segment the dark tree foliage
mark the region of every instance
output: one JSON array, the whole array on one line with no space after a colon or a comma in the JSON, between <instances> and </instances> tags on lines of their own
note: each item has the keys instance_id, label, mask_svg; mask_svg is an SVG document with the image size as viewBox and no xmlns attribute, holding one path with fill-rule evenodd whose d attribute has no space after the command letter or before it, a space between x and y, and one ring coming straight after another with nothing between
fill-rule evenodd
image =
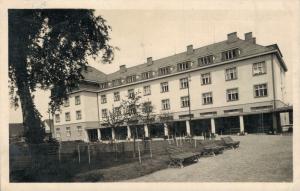
<instances>
[{"instance_id":1,"label":"dark tree foliage","mask_svg":"<svg viewBox=\"0 0 300 191\"><path fill-rule=\"evenodd\" d=\"M20 10L12 9L8 11L9 17L9 65L10 93L12 101L16 107L19 100L21 104L24 125L26 134L27 142L32 143L38 143L43 142L44 134L43 126L40 119L40 115L34 104L32 94L38 87L44 90L51 89L51 96L50 107L52 113L57 110L67 96L67 91L78 86L79 81L83 79L82 71L87 69L87 58L101 56L103 63L112 61L114 48L108 44L110 28L101 16L95 16L93 10L88 10L70 9L66 10L62 9L48 9Z\"/></svg>"}]
</instances>

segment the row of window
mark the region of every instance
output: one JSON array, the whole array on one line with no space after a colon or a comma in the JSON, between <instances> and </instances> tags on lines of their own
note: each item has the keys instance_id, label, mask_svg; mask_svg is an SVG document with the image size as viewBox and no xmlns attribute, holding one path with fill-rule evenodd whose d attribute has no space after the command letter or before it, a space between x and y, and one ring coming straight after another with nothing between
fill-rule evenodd
<instances>
[{"instance_id":1,"label":"row of window","mask_svg":"<svg viewBox=\"0 0 300 191\"><path fill-rule=\"evenodd\" d=\"M79 111L76 111L76 120L81 120L82 118L82 114L81 110L77 110ZM65 121L71 121L71 116L70 112L65 112ZM60 114L55 114L55 122L58 123L61 121L60 116Z\"/></svg>"},{"instance_id":2,"label":"row of window","mask_svg":"<svg viewBox=\"0 0 300 191\"><path fill-rule=\"evenodd\" d=\"M77 96L75 96L75 105L80 105L81 104L81 100L79 95ZM70 100L68 99L67 98L64 102L64 107L66 107L70 106Z\"/></svg>"},{"instance_id":3,"label":"row of window","mask_svg":"<svg viewBox=\"0 0 300 191\"><path fill-rule=\"evenodd\" d=\"M253 74L256 75L260 74L264 74L266 73L266 69L265 62L261 62L257 63L253 63ZM231 68L227 68L225 71L225 79L228 81L237 79L237 70L236 66ZM210 72L202 74L201 75L201 85L205 85L210 84L212 83L211 74ZM179 80L180 82L180 89L184 89L188 88L189 84L189 78L186 77ZM160 85L161 90L160 93L169 92L169 86L168 82L162 82ZM148 85L143 87L143 92L144 96L151 95L151 89L150 85ZM133 89L129 89L128 92L128 97L130 98L134 98L135 94ZM120 101L120 93L118 92L114 92L114 101ZM101 103L103 104L107 103L107 100L106 95L101 95Z\"/></svg>"},{"instance_id":4,"label":"row of window","mask_svg":"<svg viewBox=\"0 0 300 191\"><path fill-rule=\"evenodd\" d=\"M257 97L264 97L268 95L268 91L267 84L257 84L259 85L254 85L254 96ZM226 97L227 101L236 101L239 99L239 95L238 88L233 88L231 89L227 89L226 92ZM213 96L212 92L205 92L207 93L202 93L202 103L203 105L212 104L213 102ZM189 96L184 96L180 98L181 107L189 107L190 105L190 103ZM170 110L170 99L165 99L161 100L161 106L162 110ZM107 115L107 109L102 109L102 116L104 119ZM150 104L151 106L151 101Z\"/></svg>"},{"instance_id":5,"label":"row of window","mask_svg":"<svg viewBox=\"0 0 300 191\"><path fill-rule=\"evenodd\" d=\"M233 49L222 52L222 61L225 61L237 58L240 54L240 50L238 48L234 48L236 49ZM207 65L212 64L214 63L215 57L212 55L208 55L203 57L198 58L198 66L203 66ZM177 64L177 72L184 71L191 69L192 65L192 61L188 60L190 61L185 61ZM172 68L171 66L167 66L158 69L158 74L159 76L166 75L171 73ZM154 71L146 71L141 74L142 81L143 80L153 78L155 73ZM134 75L127 76L124 81L124 82L128 83L132 83L137 81L138 76L134 74ZM111 82L113 87L121 85L123 82L121 78L117 79L115 79ZM108 82L104 82L100 84L100 89L103 89L108 87Z\"/></svg>"},{"instance_id":6,"label":"row of window","mask_svg":"<svg viewBox=\"0 0 300 191\"><path fill-rule=\"evenodd\" d=\"M82 136L83 131L82 126L77 126L77 132L78 136ZM71 137L71 129L70 127L66 127L65 129L66 131L66 135L67 137ZM60 138L61 136L61 130L60 128L56 128L56 138Z\"/></svg>"}]
</instances>

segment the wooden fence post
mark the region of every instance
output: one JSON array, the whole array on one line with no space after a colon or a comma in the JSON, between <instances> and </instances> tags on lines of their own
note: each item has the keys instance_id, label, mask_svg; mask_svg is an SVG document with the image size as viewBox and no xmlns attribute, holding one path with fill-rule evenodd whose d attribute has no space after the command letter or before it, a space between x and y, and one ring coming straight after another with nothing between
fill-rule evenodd
<instances>
[{"instance_id":1,"label":"wooden fence post","mask_svg":"<svg viewBox=\"0 0 300 191\"><path fill-rule=\"evenodd\" d=\"M88 148L87 146L88 152L88 157L89 165L91 163L90 150L90 146L88 142Z\"/></svg>"},{"instance_id":2,"label":"wooden fence post","mask_svg":"<svg viewBox=\"0 0 300 191\"><path fill-rule=\"evenodd\" d=\"M150 156L152 160L152 151L151 144L151 140L149 140L150 153Z\"/></svg>"},{"instance_id":3,"label":"wooden fence post","mask_svg":"<svg viewBox=\"0 0 300 191\"><path fill-rule=\"evenodd\" d=\"M194 145L196 149L196 143L197 145L196 139L194 139Z\"/></svg>"},{"instance_id":4,"label":"wooden fence post","mask_svg":"<svg viewBox=\"0 0 300 191\"><path fill-rule=\"evenodd\" d=\"M79 143L77 147L78 153L78 159L79 165L81 163L80 152L80 147Z\"/></svg>"},{"instance_id":5,"label":"wooden fence post","mask_svg":"<svg viewBox=\"0 0 300 191\"><path fill-rule=\"evenodd\" d=\"M61 143L59 141L59 145L58 154L59 162L61 162Z\"/></svg>"}]
</instances>

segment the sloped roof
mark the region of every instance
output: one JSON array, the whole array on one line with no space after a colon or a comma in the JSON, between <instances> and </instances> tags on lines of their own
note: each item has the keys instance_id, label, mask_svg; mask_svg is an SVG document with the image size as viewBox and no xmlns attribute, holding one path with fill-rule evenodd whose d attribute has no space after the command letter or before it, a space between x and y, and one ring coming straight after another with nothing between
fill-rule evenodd
<instances>
[{"instance_id":1,"label":"sloped roof","mask_svg":"<svg viewBox=\"0 0 300 191\"><path fill-rule=\"evenodd\" d=\"M222 62L222 52L228 50L236 48L240 50L239 58L245 57L253 55L271 51L276 50L280 51L277 45L264 46L248 41L237 38L233 41L226 40L198 48L194 49L193 54L187 54L187 51L166 57L157 60L153 60L152 64L145 63L128 68L124 71L119 70L115 72L109 74L105 74L90 66L88 71L91 72L85 75L87 76L86 80L102 82L110 81L114 79L120 79L118 78L124 79L128 76L133 75L139 75L144 72L150 71L157 72L159 68L167 66L171 66L176 68L178 63L188 60L194 61L196 63L198 58L204 56L213 55L215 59L214 60L214 64ZM193 68L199 67L195 63L192 67ZM283 63L283 67L287 68Z\"/></svg>"},{"instance_id":2,"label":"sloped roof","mask_svg":"<svg viewBox=\"0 0 300 191\"><path fill-rule=\"evenodd\" d=\"M85 72L84 70L82 74L83 76L85 81L99 82L105 80L105 79L107 76L108 75L104 73L91 66L87 66L87 70Z\"/></svg>"}]
</instances>

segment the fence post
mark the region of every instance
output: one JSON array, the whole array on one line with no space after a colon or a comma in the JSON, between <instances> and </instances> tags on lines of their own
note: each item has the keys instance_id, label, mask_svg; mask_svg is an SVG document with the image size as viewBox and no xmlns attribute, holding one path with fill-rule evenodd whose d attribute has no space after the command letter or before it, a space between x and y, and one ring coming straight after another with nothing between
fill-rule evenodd
<instances>
[{"instance_id":1,"label":"fence post","mask_svg":"<svg viewBox=\"0 0 300 191\"><path fill-rule=\"evenodd\" d=\"M196 144L196 139L194 139L194 143L195 149L197 145L196 146L197 142Z\"/></svg>"},{"instance_id":2,"label":"fence post","mask_svg":"<svg viewBox=\"0 0 300 191\"><path fill-rule=\"evenodd\" d=\"M79 165L81 161L80 154L80 145L78 143L77 147L78 153L78 159Z\"/></svg>"},{"instance_id":3,"label":"fence post","mask_svg":"<svg viewBox=\"0 0 300 191\"><path fill-rule=\"evenodd\" d=\"M139 142L137 141L138 150L139 160L140 165L142 163L141 159L141 155L140 151Z\"/></svg>"},{"instance_id":4,"label":"fence post","mask_svg":"<svg viewBox=\"0 0 300 191\"><path fill-rule=\"evenodd\" d=\"M178 143L176 135L175 136L176 145L178 148Z\"/></svg>"},{"instance_id":5,"label":"fence post","mask_svg":"<svg viewBox=\"0 0 300 191\"><path fill-rule=\"evenodd\" d=\"M90 152L90 146L88 142L88 149L87 147L88 151L88 157L89 165L91 163Z\"/></svg>"},{"instance_id":6,"label":"fence post","mask_svg":"<svg viewBox=\"0 0 300 191\"><path fill-rule=\"evenodd\" d=\"M61 142L59 142L58 156L59 162L61 162Z\"/></svg>"},{"instance_id":7,"label":"fence post","mask_svg":"<svg viewBox=\"0 0 300 191\"><path fill-rule=\"evenodd\" d=\"M152 151L151 144L151 140L149 140L150 153L150 156L152 160Z\"/></svg>"},{"instance_id":8,"label":"fence post","mask_svg":"<svg viewBox=\"0 0 300 191\"><path fill-rule=\"evenodd\" d=\"M117 158L117 142L115 142L115 161L119 160Z\"/></svg>"}]
</instances>

